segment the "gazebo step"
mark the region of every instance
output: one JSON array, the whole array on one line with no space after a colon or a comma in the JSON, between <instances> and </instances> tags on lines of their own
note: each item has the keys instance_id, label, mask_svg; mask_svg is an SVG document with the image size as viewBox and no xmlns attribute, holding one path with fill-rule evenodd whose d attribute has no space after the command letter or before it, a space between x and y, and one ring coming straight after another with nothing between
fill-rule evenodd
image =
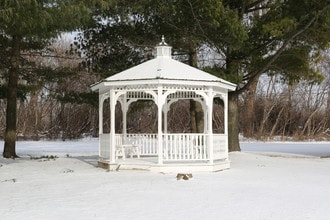
<instances>
[{"instance_id":1,"label":"gazebo step","mask_svg":"<svg viewBox=\"0 0 330 220\"><path fill-rule=\"evenodd\" d=\"M190 172L188 173L199 172L215 172L225 170L230 168L230 163L227 159L222 161L216 161L214 164L204 163L189 164L183 163L157 164L153 163L134 163L134 161L130 162L125 161L125 162L114 163L114 164L101 161L98 162L98 167L106 169L110 171L145 171L149 172L168 173L185 173Z\"/></svg>"}]
</instances>

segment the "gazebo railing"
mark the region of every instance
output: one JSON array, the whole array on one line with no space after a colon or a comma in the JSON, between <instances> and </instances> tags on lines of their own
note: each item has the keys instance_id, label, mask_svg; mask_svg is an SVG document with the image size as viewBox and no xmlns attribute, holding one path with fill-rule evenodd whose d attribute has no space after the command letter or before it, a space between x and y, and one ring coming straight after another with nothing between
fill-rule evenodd
<instances>
[{"instance_id":1,"label":"gazebo railing","mask_svg":"<svg viewBox=\"0 0 330 220\"><path fill-rule=\"evenodd\" d=\"M207 134L200 134L182 133L180 134L169 134L163 135L163 142L164 156L163 160L166 161L191 160L209 160L209 153L207 147Z\"/></svg>"},{"instance_id":2,"label":"gazebo railing","mask_svg":"<svg viewBox=\"0 0 330 220\"><path fill-rule=\"evenodd\" d=\"M140 154L140 155L149 156L157 156L158 154L158 135L156 134L125 134L127 135L121 134L116 134L116 146L119 146L123 144L133 144L139 146Z\"/></svg>"},{"instance_id":3,"label":"gazebo railing","mask_svg":"<svg viewBox=\"0 0 330 220\"><path fill-rule=\"evenodd\" d=\"M206 134L195 134L181 133L179 134L164 134L162 140L163 138L163 161L198 160L209 160L209 155L207 147L207 142ZM123 144L131 143L140 147L140 155L145 156L158 156L158 134L117 134L116 137L116 146L119 146Z\"/></svg>"},{"instance_id":4,"label":"gazebo railing","mask_svg":"<svg viewBox=\"0 0 330 220\"><path fill-rule=\"evenodd\" d=\"M223 134L213 134L213 156L214 160L221 160L228 159L228 150L227 135Z\"/></svg>"},{"instance_id":5,"label":"gazebo railing","mask_svg":"<svg viewBox=\"0 0 330 220\"><path fill-rule=\"evenodd\" d=\"M164 162L169 161L206 161L211 159L208 141L209 141L208 134L182 133L176 134L163 134L163 154L162 152ZM158 134L116 134L115 138L116 147L127 144L133 144L139 147L139 155L144 156L151 156L158 157ZM220 160L228 158L227 135L221 134L213 134L213 160ZM110 160L110 134L100 134L100 158L103 160Z\"/></svg>"},{"instance_id":6,"label":"gazebo railing","mask_svg":"<svg viewBox=\"0 0 330 220\"><path fill-rule=\"evenodd\" d=\"M110 160L110 134L108 133L104 133L106 134L99 134L99 156L101 160L108 161Z\"/></svg>"}]
</instances>

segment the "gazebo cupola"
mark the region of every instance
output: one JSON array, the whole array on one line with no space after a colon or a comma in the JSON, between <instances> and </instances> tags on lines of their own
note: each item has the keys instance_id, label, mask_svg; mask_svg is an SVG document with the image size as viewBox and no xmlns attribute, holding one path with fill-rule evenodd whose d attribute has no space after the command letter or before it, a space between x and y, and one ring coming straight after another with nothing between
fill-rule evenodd
<instances>
[{"instance_id":1,"label":"gazebo cupola","mask_svg":"<svg viewBox=\"0 0 330 220\"><path fill-rule=\"evenodd\" d=\"M156 48L157 53L157 57L167 57L171 58L171 49L172 47L167 45L167 43L165 41L164 35L162 38L162 42L160 43L159 44Z\"/></svg>"},{"instance_id":2,"label":"gazebo cupola","mask_svg":"<svg viewBox=\"0 0 330 220\"><path fill-rule=\"evenodd\" d=\"M167 45L163 37L161 43L156 46L156 57L153 59L109 77L91 86L92 90L99 92L99 166L112 170L125 169L140 169L161 172L217 171L229 168L228 147L228 92L235 90L236 85L193 67L172 59L171 54L171 47ZM173 103L182 99L192 99L201 103L204 111L204 133L169 133L167 127L167 113ZM127 114L130 104L139 100L151 100L156 104L158 125L157 133L150 133L137 134L127 133ZM213 102L216 97L222 99L224 106L224 132L220 134L213 134L212 127ZM103 107L105 99L110 99L110 133L103 133ZM121 134L115 132L115 108L117 101L121 104L123 127Z\"/></svg>"}]
</instances>

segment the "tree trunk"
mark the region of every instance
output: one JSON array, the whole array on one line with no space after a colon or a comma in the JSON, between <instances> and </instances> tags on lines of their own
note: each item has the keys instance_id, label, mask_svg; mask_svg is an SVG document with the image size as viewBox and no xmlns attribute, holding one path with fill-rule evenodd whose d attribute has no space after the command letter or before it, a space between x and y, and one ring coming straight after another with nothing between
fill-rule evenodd
<instances>
[{"instance_id":1,"label":"tree trunk","mask_svg":"<svg viewBox=\"0 0 330 220\"><path fill-rule=\"evenodd\" d=\"M273 139L275 133L280 120L283 117L282 114L284 111L285 107L283 106L278 114L275 122L269 135L268 139Z\"/></svg>"},{"instance_id":2,"label":"tree trunk","mask_svg":"<svg viewBox=\"0 0 330 220\"><path fill-rule=\"evenodd\" d=\"M266 136L266 133L268 129L268 125L270 116L272 112L275 107L275 103L267 101L266 101L264 105L265 105L264 108L262 120L261 118L258 119L262 121L261 122L257 137L257 139L262 140L264 140Z\"/></svg>"},{"instance_id":3,"label":"tree trunk","mask_svg":"<svg viewBox=\"0 0 330 220\"><path fill-rule=\"evenodd\" d=\"M245 98L245 102L244 111L242 111L243 116L244 120L243 122L242 131L244 136L249 138L254 137L254 123L255 107L254 109L255 103L255 97L258 83L259 79L258 77L255 77L249 87L247 91L247 95Z\"/></svg>"},{"instance_id":4,"label":"tree trunk","mask_svg":"<svg viewBox=\"0 0 330 220\"><path fill-rule=\"evenodd\" d=\"M229 151L240 151L239 136L239 123L238 98L238 94L234 92L230 92L228 95L228 141Z\"/></svg>"},{"instance_id":5,"label":"tree trunk","mask_svg":"<svg viewBox=\"0 0 330 220\"><path fill-rule=\"evenodd\" d=\"M190 115L191 129L191 133L197 133L197 128L196 117L196 113L195 108L196 102L194 100L190 99L189 101L190 105Z\"/></svg>"},{"instance_id":6,"label":"tree trunk","mask_svg":"<svg viewBox=\"0 0 330 220\"><path fill-rule=\"evenodd\" d=\"M10 58L11 66L9 71L8 84L7 97L6 120L6 124L5 139L3 155L4 158L17 158L16 151L16 133L17 111L17 95L19 75L19 68L20 48L20 44L21 38L18 36L13 36L12 43L11 60Z\"/></svg>"},{"instance_id":7,"label":"tree trunk","mask_svg":"<svg viewBox=\"0 0 330 220\"><path fill-rule=\"evenodd\" d=\"M326 113L327 121L327 126L329 130L330 126L330 82L328 86L328 90L327 105Z\"/></svg>"},{"instance_id":8,"label":"tree trunk","mask_svg":"<svg viewBox=\"0 0 330 220\"><path fill-rule=\"evenodd\" d=\"M191 128L191 132L194 133L203 133L204 131L203 111L202 106L200 103L195 101L191 99L190 102L190 110Z\"/></svg>"},{"instance_id":9,"label":"tree trunk","mask_svg":"<svg viewBox=\"0 0 330 220\"><path fill-rule=\"evenodd\" d=\"M200 103L195 101L191 99L190 102L190 110L191 128L191 132L194 133L203 133L204 131L204 124L203 111L202 107ZM198 60L195 43L191 41L190 46L189 61L189 65L194 67L197 68Z\"/></svg>"}]
</instances>

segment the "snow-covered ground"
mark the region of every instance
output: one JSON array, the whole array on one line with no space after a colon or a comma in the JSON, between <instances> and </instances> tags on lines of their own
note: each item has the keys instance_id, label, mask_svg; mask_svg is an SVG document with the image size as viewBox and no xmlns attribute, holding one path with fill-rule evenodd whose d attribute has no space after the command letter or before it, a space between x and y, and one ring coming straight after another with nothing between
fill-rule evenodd
<instances>
[{"instance_id":1,"label":"snow-covered ground","mask_svg":"<svg viewBox=\"0 0 330 220\"><path fill-rule=\"evenodd\" d=\"M176 174L165 174L141 172L110 172L96 167L98 145L96 139L85 139L81 141L51 142L45 141L35 142L26 141L17 143L17 151L22 158L14 160L0 158L0 219L62 219L135 219L206 219L258 219L262 220L267 219L329 219L330 215L329 203L330 199L330 157L330 143L266 143L260 142L242 143L242 152L236 152L230 153L231 169L215 173L193 173L193 178L186 180L176 180ZM36 156L51 155L59 157L54 159L30 159L29 155ZM3 142L0 141L0 153L3 149Z\"/></svg>"}]
</instances>

